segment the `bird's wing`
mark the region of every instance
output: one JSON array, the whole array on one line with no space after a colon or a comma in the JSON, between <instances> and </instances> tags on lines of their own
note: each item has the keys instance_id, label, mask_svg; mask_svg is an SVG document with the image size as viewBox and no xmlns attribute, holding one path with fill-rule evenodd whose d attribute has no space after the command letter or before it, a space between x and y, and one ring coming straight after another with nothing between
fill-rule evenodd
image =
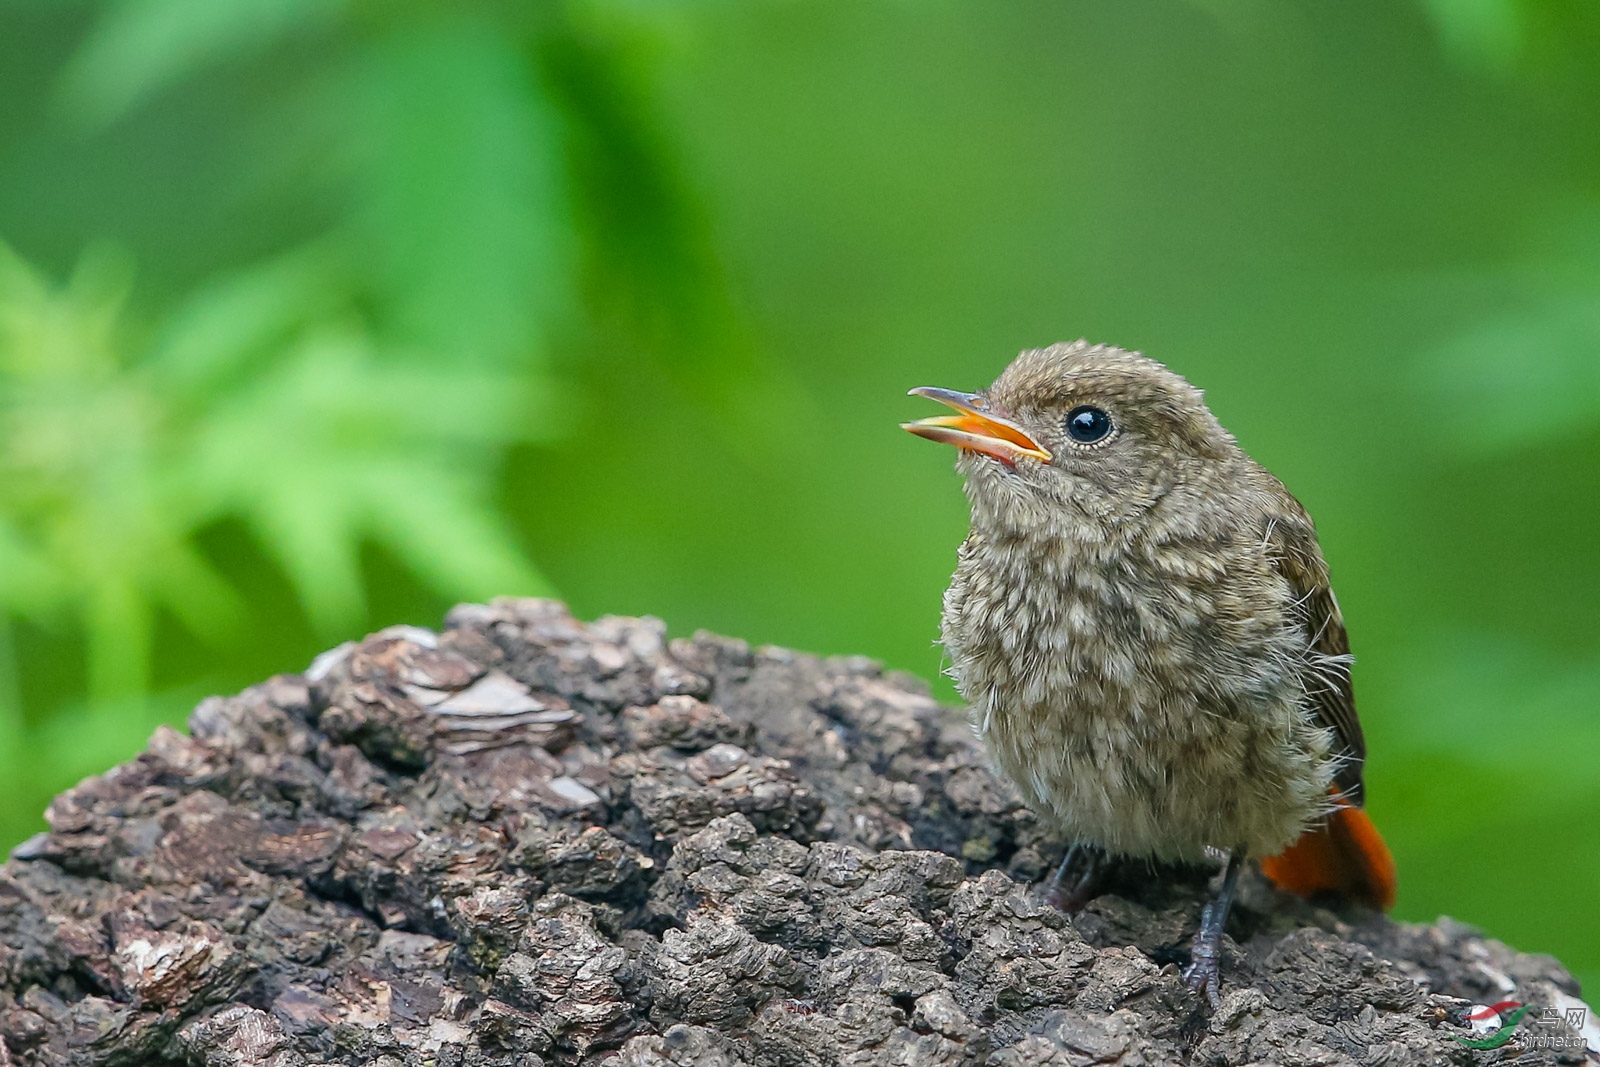
<instances>
[{"instance_id":1,"label":"bird's wing","mask_svg":"<svg viewBox=\"0 0 1600 1067\"><path fill-rule=\"evenodd\" d=\"M1291 586L1308 638L1308 689L1316 722L1332 731L1343 762L1333 780L1345 799L1359 807L1364 801L1363 766L1367 750L1353 696L1348 635L1329 578L1311 519L1297 503L1292 512L1269 517L1264 539L1275 567Z\"/></svg>"}]
</instances>

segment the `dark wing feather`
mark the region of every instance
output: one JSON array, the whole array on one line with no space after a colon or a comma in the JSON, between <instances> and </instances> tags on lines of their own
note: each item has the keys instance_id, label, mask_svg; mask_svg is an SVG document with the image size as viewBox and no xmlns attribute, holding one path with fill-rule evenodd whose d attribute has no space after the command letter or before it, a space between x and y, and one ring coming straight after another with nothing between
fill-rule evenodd
<instances>
[{"instance_id":1,"label":"dark wing feather","mask_svg":"<svg viewBox=\"0 0 1600 1067\"><path fill-rule=\"evenodd\" d=\"M1333 731L1343 762L1333 781L1347 800L1359 807L1364 802L1363 766L1366 753L1365 743L1353 696L1348 637L1311 519L1297 504L1292 513L1271 517L1264 537L1275 567L1291 586L1309 640L1308 661L1311 671L1310 691L1313 716L1319 724Z\"/></svg>"}]
</instances>

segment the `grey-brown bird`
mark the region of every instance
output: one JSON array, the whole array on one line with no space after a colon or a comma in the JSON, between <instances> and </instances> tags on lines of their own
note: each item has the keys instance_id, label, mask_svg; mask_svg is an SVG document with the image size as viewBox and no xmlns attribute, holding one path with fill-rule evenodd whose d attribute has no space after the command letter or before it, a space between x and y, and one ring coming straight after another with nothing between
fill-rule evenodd
<instances>
[{"instance_id":1,"label":"grey-brown bird","mask_svg":"<svg viewBox=\"0 0 1600 1067\"><path fill-rule=\"evenodd\" d=\"M1105 855L1197 863L1214 849L1229 854L1219 895L1203 912L1185 981L1217 1002L1223 928L1242 862L1255 857L1276 884L1306 896L1325 891L1380 909L1391 906L1396 888L1392 858L1362 809L1365 747L1352 693L1347 636L1312 521L1282 483L1247 455L1207 408L1200 391L1163 365L1136 353L1081 341L1022 352L989 389L973 394L925 387L910 391L954 407L958 414L904 424L915 435L956 446L971 510L971 527L943 602L942 633L955 682L994 761L1041 817L1058 825L1074 844L1052 882L1052 897L1069 909L1083 905Z\"/></svg>"}]
</instances>

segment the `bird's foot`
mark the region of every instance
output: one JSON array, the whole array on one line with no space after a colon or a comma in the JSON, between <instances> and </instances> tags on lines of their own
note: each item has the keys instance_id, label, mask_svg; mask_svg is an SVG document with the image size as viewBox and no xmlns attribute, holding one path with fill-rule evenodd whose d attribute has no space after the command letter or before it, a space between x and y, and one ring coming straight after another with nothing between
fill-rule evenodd
<instances>
[{"instance_id":1,"label":"bird's foot","mask_svg":"<svg viewBox=\"0 0 1600 1067\"><path fill-rule=\"evenodd\" d=\"M1095 896L1106 861L1106 853L1092 846L1074 844L1068 848L1059 867L1046 886L1046 899L1050 904L1066 914L1076 914Z\"/></svg>"},{"instance_id":2,"label":"bird's foot","mask_svg":"<svg viewBox=\"0 0 1600 1067\"><path fill-rule=\"evenodd\" d=\"M1243 865L1244 849L1235 849L1228 856L1221 885L1216 898L1202 908L1200 925L1191 949L1191 961L1183 975L1185 985L1194 992L1204 992L1213 1010L1220 1009L1220 980L1222 945L1226 922L1236 890L1239 873Z\"/></svg>"},{"instance_id":3,"label":"bird's foot","mask_svg":"<svg viewBox=\"0 0 1600 1067\"><path fill-rule=\"evenodd\" d=\"M1202 913L1201 927L1191 950L1191 962L1183 973L1184 984L1193 992L1205 994L1213 1010L1220 1008L1220 987L1222 922L1213 919L1218 909L1214 902L1205 906Z\"/></svg>"}]
</instances>

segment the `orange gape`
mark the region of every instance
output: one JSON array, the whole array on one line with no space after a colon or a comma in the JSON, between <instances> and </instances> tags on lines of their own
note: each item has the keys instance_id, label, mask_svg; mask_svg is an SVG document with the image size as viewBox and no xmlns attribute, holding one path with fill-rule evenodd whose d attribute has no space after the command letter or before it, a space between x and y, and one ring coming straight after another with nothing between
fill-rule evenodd
<instances>
[{"instance_id":1,"label":"orange gape","mask_svg":"<svg viewBox=\"0 0 1600 1067\"><path fill-rule=\"evenodd\" d=\"M1284 890L1308 897L1326 891L1386 912L1394 903L1396 894L1396 873L1393 858L1370 818L1358 807L1342 803L1322 825L1307 831L1283 853L1260 861L1262 871L1271 881Z\"/></svg>"}]
</instances>

